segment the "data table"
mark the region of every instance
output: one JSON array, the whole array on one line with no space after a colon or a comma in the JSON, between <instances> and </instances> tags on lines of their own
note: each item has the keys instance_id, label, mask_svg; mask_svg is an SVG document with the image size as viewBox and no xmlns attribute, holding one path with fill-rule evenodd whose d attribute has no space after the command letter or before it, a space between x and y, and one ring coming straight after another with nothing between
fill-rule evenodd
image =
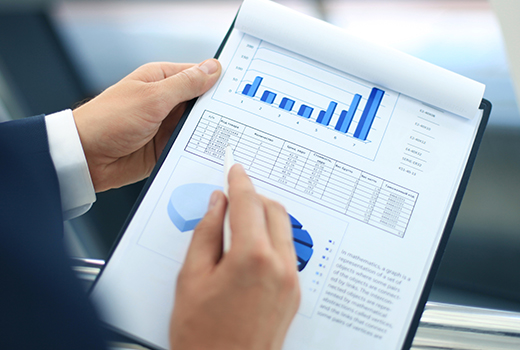
<instances>
[{"instance_id":1,"label":"data table","mask_svg":"<svg viewBox=\"0 0 520 350\"><path fill-rule=\"evenodd\" d=\"M358 169L347 164L299 145L206 110L199 121L184 150L219 164L223 163L226 148L229 144L234 151L235 160L244 166L250 176L307 199L400 237L404 235L418 197L418 193Z\"/></svg>"}]
</instances>

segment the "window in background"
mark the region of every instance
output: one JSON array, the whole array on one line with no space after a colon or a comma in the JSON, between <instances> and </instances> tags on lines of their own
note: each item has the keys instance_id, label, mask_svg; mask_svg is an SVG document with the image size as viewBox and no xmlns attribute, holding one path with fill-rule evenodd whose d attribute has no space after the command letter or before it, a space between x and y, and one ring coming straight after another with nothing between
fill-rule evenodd
<instances>
[{"instance_id":1,"label":"window in background","mask_svg":"<svg viewBox=\"0 0 520 350\"><path fill-rule=\"evenodd\" d=\"M326 2L325 10L328 21L347 30L355 35L380 44L392 47L486 84L486 96L493 104L493 111L489 125L520 127L520 115L517 108L513 87L510 75L499 23L487 1L480 0L464 1L362 1L358 0L350 1L331 0Z\"/></svg>"},{"instance_id":2,"label":"window in background","mask_svg":"<svg viewBox=\"0 0 520 350\"><path fill-rule=\"evenodd\" d=\"M92 93L96 93L116 82L142 64L154 61L198 62L214 56L220 44L231 24L241 4L240 0L213 1L203 0L198 1L148 2L95 2L79 1L62 3L54 9L53 16L59 32L65 44L73 58L88 90ZM292 0L281 3L314 16L318 15L313 2Z\"/></svg>"}]
</instances>

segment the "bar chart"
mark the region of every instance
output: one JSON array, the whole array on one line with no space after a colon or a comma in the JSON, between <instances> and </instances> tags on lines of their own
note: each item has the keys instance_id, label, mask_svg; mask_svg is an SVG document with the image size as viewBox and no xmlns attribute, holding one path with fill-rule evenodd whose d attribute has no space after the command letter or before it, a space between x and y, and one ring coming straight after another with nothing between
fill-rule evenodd
<instances>
[{"instance_id":1,"label":"bar chart","mask_svg":"<svg viewBox=\"0 0 520 350\"><path fill-rule=\"evenodd\" d=\"M362 80L258 39L245 35L241 44L213 95L214 99L241 109L354 153L365 158L374 159L384 136L399 95L395 92Z\"/></svg>"},{"instance_id":2,"label":"bar chart","mask_svg":"<svg viewBox=\"0 0 520 350\"><path fill-rule=\"evenodd\" d=\"M384 91L374 87L371 91L369 97L353 135L356 139L366 141L382 101L384 95ZM362 95L355 93L349 108L340 112L339 117L334 129L338 131L346 134L348 131L356 113L359 113L358 108ZM326 110L320 110L315 122L328 127L337 108L338 103L331 100ZM252 84L246 84L242 92L243 95L254 98L259 90L263 77L257 76ZM292 111L296 101L283 96L277 107L286 111ZM278 95L270 90L265 90L260 99L261 101L272 105ZM313 113L314 109L302 103L297 113L300 116L309 119Z\"/></svg>"}]
</instances>

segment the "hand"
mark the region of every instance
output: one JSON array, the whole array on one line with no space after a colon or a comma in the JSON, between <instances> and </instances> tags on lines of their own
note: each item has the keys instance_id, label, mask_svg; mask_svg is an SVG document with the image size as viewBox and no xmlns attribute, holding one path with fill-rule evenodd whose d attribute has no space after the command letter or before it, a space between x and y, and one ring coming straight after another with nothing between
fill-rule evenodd
<instances>
[{"instance_id":1,"label":"hand","mask_svg":"<svg viewBox=\"0 0 520 350\"><path fill-rule=\"evenodd\" d=\"M116 84L106 90L91 101L73 111L75 121L86 157L94 187L97 192L119 187L141 180L149 175L185 109L185 102L202 94L214 85L220 75L221 67L217 60L211 59L199 65L167 63L153 63L142 66Z\"/></svg>"},{"instance_id":2,"label":"hand","mask_svg":"<svg viewBox=\"0 0 520 350\"><path fill-rule=\"evenodd\" d=\"M195 230L185 262L178 278L175 303L170 326L170 344L172 349L211 349L240 350L278 349L282 347L288 328L299 306L300 292L296 264L296 258L288 214L282 206L255 193L252 183L240 165L233 165L229 175L229 199L232 242L229 252L222 256L222 236L224 216L226 208L226 197L219 190L212 194L208 211Z\"/></svg>"}]
</instances>

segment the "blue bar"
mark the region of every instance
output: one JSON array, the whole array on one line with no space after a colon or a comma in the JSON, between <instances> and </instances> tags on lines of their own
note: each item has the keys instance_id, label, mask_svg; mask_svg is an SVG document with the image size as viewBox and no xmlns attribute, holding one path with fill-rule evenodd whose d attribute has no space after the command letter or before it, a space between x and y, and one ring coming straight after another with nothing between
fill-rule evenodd
<instances>
[{"instance_id":1,"label":"blue bar","mask_svg":"<svg viewBox=\"0 0 520 350\"><path fill-rule=\"evenodd\" d=\"M311 118L310 117L314 109L311 107L307 107L307 108L304 113L303 116L303 117L307 118Z\"/></svg>"},{"instance_id":2,"label":"blue bar","mask_svg":"<svg viewBox=\"0 0 520 350\"><path fill-rule=\"evenodd\" d=\"M316 122L321 124L325 115L325 111L321 110L323 111L320 111L318 116Z\"/></svg>"},{"instance_id":3,"label":"blue bar","mask_svg":"<svg viewBox=\"0 0 520 350\"><path fill-rule=\"evenodd\" d=\"M281 102L279 106L282 109L289 111L291 111L294 105L295 101L284 97Z\"/></svg>"},{"instance_id":4,"label":"blue bar","mask_svg":"<svg viewBox=\"0 0 520 350\"><path fill-rule=\"evenodd\" d=\"M384 95L384 91L376 88L373 88L370 95L362 115L359 123L353 136L364 141L366 140L376 115L378 109L381 103L382 99Z\"/></svg>"},{"instance_id":5,"label":"blue bar","mask_svg":"<svg viewBox=\"0 0 520 350\"><path fill-rule=\"evenodd\" d=\"M257 76L254 81L252 85L251 84L247 84L242 93L250 97L254 97L255 96L260 85L263 79L262 77L258 76Z\"/></svg>"},{"instance_id":6,"label":"blue bar","mask_svg":"<svg viewBox=\"0 0 520 350\"><path fill-rule=\"evenodd\" d=\"M287 100L286 98L282 98L282 100L279 105L279 108L284 109L285 105L287 101Z\"/></svg>"},{"instance_id":7,"label":"blue bar","mask_svg":"<svg viewBox=\"0 0 520 350\"><path fill-rule=\"evenodd\" d=\"M313 111L313 108L302 104L298 112L298 116L299 115L305 118L310 118L311 115Z\"/></svg>"},{"instance_id":8,"label":"blue bar","mask_svg":"<svg viewBox=\"0 0 520 350\"><path fill-rule=\"evenodd\" d=\"M336 130L341 131L341 127L343 126L344 121L347 114L347 111L343 110L341 113L337 123L335 127Z\"/></svg>"},{"instance_id":9,"label":"blue bar","mask_svg":"<svg viewBox=\"0 0 520 350\"><path fill-rule=\"evenodd\" d=\"M269 104L272 104L276 96L276 94L271 92L267 90L265 90L261 98L261 101L265 102Z\"/></svg>"},{"instance_id":10,"label":"blue bar","mask_svg":"<svg viewBox=\"0 0 520 350\"><path fill-rule=\"evenodd\" d=\"M244 95L248 95L248 93L251 87L251 84L246 84L246 85L243 90L242 93Z\"/></svg>"},{"instance_id":11,"label":"blue bar","mask_svg":"<svg viewBox=\"0 0 520 350\"><path fill-rule=\"evenodd\" d=\"M348 130L351 124L362 97L361 95L357 94L353 97L353 99L350 105L348 112L343 120L342 120L340 115L340 120L336 126L336 130L338 130L344 133L346 133ZM338 127L339 124L339 129Z\"/></svg>"},{"instance_id":12,"label":"blue bar","mask_svg":"<svg viewBox=\"0 0 520 350\"><path fill-rule=\"evenodd\" d=\"M322 113L320 112L318 121L317 122L322 124L326 126L329 124L333 114L337 106L337 103L333 101L332 100L329 104L327 111L322 115Z\"/></svg>"}]
</instances>

